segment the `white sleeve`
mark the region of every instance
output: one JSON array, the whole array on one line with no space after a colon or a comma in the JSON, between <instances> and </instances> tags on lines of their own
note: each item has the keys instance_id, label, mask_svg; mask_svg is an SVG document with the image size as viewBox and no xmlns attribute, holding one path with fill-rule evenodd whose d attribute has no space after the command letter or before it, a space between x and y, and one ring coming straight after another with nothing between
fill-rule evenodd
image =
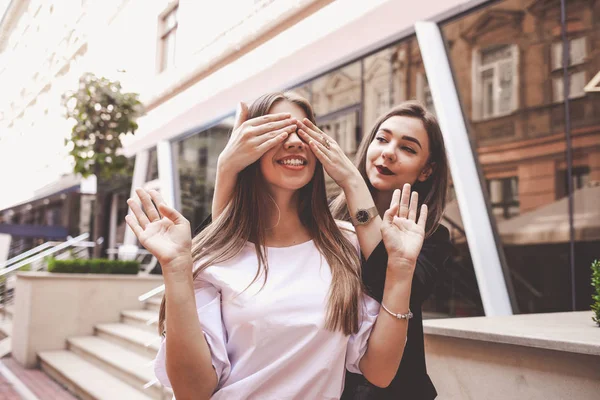
<instances>
[{"instance_id":1,"label":"white sleeve","mask_svg":"<svg viewBox=\"0 0 600 400\"><path fill-rule=\"evenodd\" d=\"M346 369L350 372L360 374L362 374L359 367L360 360L361 360L367 349L367 343L379 312L380 304L369 296L363 294L362 299L362 305L359 316L359 331L356 333L351 335L347 344L346 359Z\"/></svg>"},{"instance_id":2,"label":"white sleeve","mask_svg":"<svg viewBox=\"0 0 600 400\"><path fill-rule=\"evenodd\" d=\"M195 295L197 312L204 335L211 351L212 363L218 378L218 382L217 389L229 375L231 367L228 357L226 347L226 330L223 324L221 310L221 294L216 287L205 281L201 281L195 280ZM162 385L171 388L172 386L166 372L166 339L163 338L157 355L154 361L154 371L157 378Z\"/></svg>"}]
</instances>

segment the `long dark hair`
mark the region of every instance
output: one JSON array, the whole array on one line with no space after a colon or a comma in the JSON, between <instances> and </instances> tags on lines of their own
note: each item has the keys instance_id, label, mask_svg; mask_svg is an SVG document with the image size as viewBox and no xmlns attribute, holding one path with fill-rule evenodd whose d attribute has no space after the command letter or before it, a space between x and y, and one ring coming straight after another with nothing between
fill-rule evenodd
<instances>
[{"instance_id":1,"label":"long dark hair","mask_svg":"<svg viewBox=\"0 0 600 400\"><path fill-rule=\"evenodd\" d=\"M448 163L442 134L436 117L417 101L406 101L394 107L377 119L369 134L364 136L361 142L355 158L355 165L366 182L373 197L377 190L371 185L366 172L367 149L373 141L382 123L393 116L403 116L420 119L428 135L430 152L428 163L433 166L433 172L426 181L410 182L413 190L417 191L419 195L419 204L428 204L428 217L426 227L426 236L430 236L437 229L445 209L449 175ZM332 213L336 219L348 220L349 216L345 196L343 192L332 201Z\"/></svg>"},{"instance_id":2,"label":"long dark hair","mask_svg":"<svg viewBox=\"0 0 600 400\"><path fill-rule=\"evenodd\" d=\"M362 286L360 276L360 262L355 248L348 238L343 234L332 216L327 203L323 166L318 162L311 182L299 190L299 199L298 212L302 223L308 230L315 245L329 264L332 274L332 281L329 294L325 327L333 331L338 330L348 335L358 331L359 297L362 292ZM198 263L194 275L194 279L204 270L210 266L228 261L238 255L248 241L254 243L258 261L258 268L252 284L262 275L265 283L268 275L268 265L265 253L265 235L273 202L268 197L264 178L261 172L260 160L245 168L238 176L232 198L220 216L193 239L192 254L194 264ZM310 120L315 123L314 113L308 101L293 92L264 94L250 106L248 115L249 119L268 114L270 109L278 102L287 101L297 105L303 109ZM159 318L159 332L163 332L166 314L165 300L163 296Z\"/></svg>"}]
</instances>

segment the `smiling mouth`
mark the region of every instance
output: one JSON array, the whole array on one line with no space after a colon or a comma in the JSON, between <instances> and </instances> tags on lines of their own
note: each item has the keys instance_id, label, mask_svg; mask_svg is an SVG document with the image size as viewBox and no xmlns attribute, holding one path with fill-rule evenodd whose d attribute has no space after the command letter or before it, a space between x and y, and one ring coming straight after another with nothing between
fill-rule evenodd
<instances>
[{"instance_id":1,"label":"smiling mouth","mask_svg":"<svg viewBox=\"0 0 600 400\"><path fill-rule=\"evenodd\" d=\"M384 175L394 175L394 173L390 170L387 168L383 166L376 166L377 171L381 174Z\"/></svg>"},{"instance_id":2,"label":"smiling mouth","mask_svg":"<svg viewBox=\"0 0 600 400\"><path fill-rule=\"evenodd\" d=\"M297 170L304 168L308 163L306 159L300 158L285 158L287 159L278 160L277 163L288 169Z\"/></svg>"}]
</instances>

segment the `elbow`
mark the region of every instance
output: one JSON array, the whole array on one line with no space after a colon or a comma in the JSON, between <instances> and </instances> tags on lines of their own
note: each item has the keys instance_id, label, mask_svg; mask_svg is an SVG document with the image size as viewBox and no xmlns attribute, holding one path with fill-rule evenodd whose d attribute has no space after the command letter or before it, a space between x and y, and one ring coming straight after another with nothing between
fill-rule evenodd
<instances>
[{"instance_id":1,"label":"elbow","mask_svg":"<svg viewBox=\"0 0 600 400\"><path fill-rule=\"evenodd\" d=\"M396 374L392 373L380 372L381 373L369 374L363 374L364 376L370 383L379 388L387 388L392 382Z\"/></svg>"},{"instance_id":2,"label":"elbow","mask_svg":"<svg viewBox=\"0 0 600 400\"><path fill-rule=\"evenodd\" d=\"M379 388L386 388L390 385L393 380L393 376L388 377L386 376L380 376L382 375L375 377L366 377L369 382L375 386Z\"/></svg>"}]
</instances>

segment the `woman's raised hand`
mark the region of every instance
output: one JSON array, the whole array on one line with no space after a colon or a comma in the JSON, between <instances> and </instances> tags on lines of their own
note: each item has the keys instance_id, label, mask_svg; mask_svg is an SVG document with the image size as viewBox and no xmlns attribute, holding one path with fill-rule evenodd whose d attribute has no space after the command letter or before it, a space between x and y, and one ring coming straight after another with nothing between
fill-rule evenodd
<instances>
[{"instance_id":1,"label":"woman's raised hand","mask_svg":"<svg viewBox=\"0 0 600 400\"><path fill-rule=\"evenodd\" d=\"M417 258L421 250L425 235L425 228L428 214L427 205L423 204L417 220L418 202L418 192L411 192L411 184L405 184L401 192L398 188L394 192L390 206L384 216L381 228L382 237L391 262L388 262L388 266L393 265L397 268L407 272L413 273Z\"/></svg>"},{"instance_id":2,"label":"woman's raised hand","mask_svg":"<svg viewBox=\"0 0 600 400\"><path fill-rule=\"evenodd\" d=\"M220 167L226 169L228 173L237 174L257 160L270 149L281 143L287 138L289 134L297 130L296 120L288 113L270 114L247 120L248 110L246 103L241 102L239 106L232 134L224 150L219 156L218 162Z\"/></svg>"},{"instance_id":3,"label":"woman's raised hand","mask_svg":"<svg viewBox=\"0 0 600 400\"><path fill-rule=\"evenodd\" d=\"M173 208L168 206L157 191L153 190L147 191L138 187L136 192L141 202L141 207L136 200L131 198L126 201L133 213L125 217L126 222L133 231L142 245L157 258L164 271L168 272L168 266L178 261L191 259L191 230L189 221Z\"/></svg>"},{"instance_id":4,"label":"woman's raised hand","mask_svg":"<svg viewBox=\"0 0 600 400\"><path fill-rule=\"evenodd\" d=\"M298 133L303 140L309 143L313 152L322 164L327 173L341 188L345 189L347 185L353 185L353 178L362 179L359 172L352 162L346 155L334 139L325 134L306 117L303 121L299 121L299 125Z\"/></svg>"}]
</instances>

